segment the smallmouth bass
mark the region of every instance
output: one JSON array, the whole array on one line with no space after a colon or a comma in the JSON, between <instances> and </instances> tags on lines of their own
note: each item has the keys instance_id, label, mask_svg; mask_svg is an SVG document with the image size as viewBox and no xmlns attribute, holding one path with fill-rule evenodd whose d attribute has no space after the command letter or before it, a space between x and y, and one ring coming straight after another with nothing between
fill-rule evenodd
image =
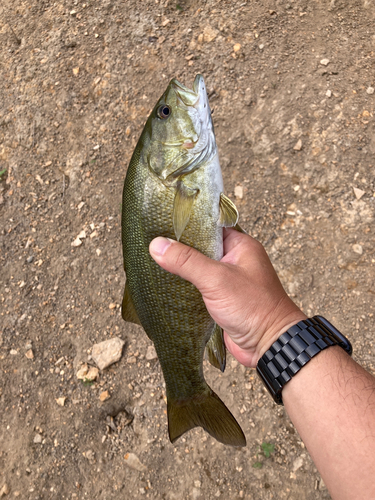
<instances>
[{"instance_id":1,"label":"smallmouth bass","mask_svg":"<svg viewBox=\"0 0 375 500\"><path fill-rule=\"evenodd\" d=\"M212 259L220 260L223 255L223 227L237 227L238 215L236 207L223 193L223 183L209 104L203 77L197 74L192 91L173 78L150 114L130 161L124 185L122 211L122 238L126 283L122 307L122 319L141 325L155 346L166 383L169 436L172 443L191 428L201 426L212 436L226 445L246 446L246 439L236 420L221 400L206 383L203 374L203 356L206 348L210 363L224 371L225 365L225 348L222 329L213 321L206 308L200 292L189 282L162 269L149 255L149 244L155 237L160 236L178 240L197 249Z\"/></svg>"}]
</instances>

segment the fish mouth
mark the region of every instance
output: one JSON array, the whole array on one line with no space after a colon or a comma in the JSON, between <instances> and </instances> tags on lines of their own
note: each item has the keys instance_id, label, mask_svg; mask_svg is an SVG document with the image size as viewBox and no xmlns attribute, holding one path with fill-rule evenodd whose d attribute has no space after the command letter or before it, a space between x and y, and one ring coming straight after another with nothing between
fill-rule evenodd
<instances>
[{"instance_id":1,"label":"fish mouth","mask_svg":"<svg viewBox=\"0 0 375 500\"><path fill-rule=\"evenodd\" d=\"M199 127L201 133L204 129L213 129L211 115L211 111L208 102L208 98L203 75L197 74L193 83L193 87L191 90L176 79L172 79L170 83L172 89L176 94L180 102L181 106L189 108L196 108L192 111L199 117L200 126ZM192 149L199 140L200 133L196 135L175 143L165 143L165 145L172 146L181 146L185 149Z\"/></svg>"},{"instance_id":2,"label":"fish mouth","mask_svg":"<svg viewBox=\"0 0 375 500\"><path fill-rule=\"evenodd\" d=\"M203 87L204 85L204 81L203 76L198 74L195 78L193 85L193 89L190 89L184 85L176 79L171 80L171 85L173 89L176 93L180 100L187 106L191 106L196 107L198 103L201 96L201 91L200 93L201 86L200 84L203 80Z\"/></svg>"}]
</instances>

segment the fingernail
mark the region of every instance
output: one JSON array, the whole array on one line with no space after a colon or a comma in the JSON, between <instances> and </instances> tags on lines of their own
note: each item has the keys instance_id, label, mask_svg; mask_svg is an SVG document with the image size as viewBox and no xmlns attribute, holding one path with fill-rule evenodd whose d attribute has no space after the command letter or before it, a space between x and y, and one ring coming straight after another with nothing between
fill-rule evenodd
<instances>
[{"instance_id":1,"label":"fingernail","mask_svg":"<svg viewBox=\"0 0 375 500\"><path fill-rule=\"evenodd\" d=\"M171 245L172 241L172 240L169 239L164 237L157 237L151 242L150 247L150 253L155 255L162 256L170 245Z\"/></svg>"}]
</instances>

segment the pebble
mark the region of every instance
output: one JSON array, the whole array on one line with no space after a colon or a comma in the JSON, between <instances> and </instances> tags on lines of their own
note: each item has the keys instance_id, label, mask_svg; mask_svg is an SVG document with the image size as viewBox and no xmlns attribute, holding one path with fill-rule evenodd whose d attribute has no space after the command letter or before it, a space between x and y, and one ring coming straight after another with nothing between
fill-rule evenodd
<instances>
[{"instance_id":1,"label":"pebble","mask_svg":"<svg viewBox=\"0 0 375 500\"><path fill-rule=\"evenodd\" d=\"M10 352L11 355L17 355L18 353L18 351L14 349L11 349Z\"/></svg>"},{"instance_id":2,"label":"pebble","mask_svg":"<svg viewBox=\"0 0 375 500\"><path fill-rule=\"evenodd\" d=\"M4 496L9 494L10 490L10 489L6 482L2 487L0 491L0 498Z\"/></svg>"},{"instance_id":3,"label":"pebble","mask_svg":"<svg viewBox=\"0 0 375 500\"><path fill-rule=\"evenodd\" d=\"M83 454L87 460L88 459L91 463L92 462L95 460L95 453L91 450L89 450L83 453Z\"/></svg>"},{"instance_id":4,"label":"pebble","mask_svg":"<svg viewBox=\"0 0 375 500\"><path fill-rule=\"evenodd\" d=\"M241 199L243 199L243 188L240 184L240 186L235 186L234 190L234 194L236 198Z\"/></svg>"},{"instance_id":5,"label":"pebble","mask_svg":"<svg viewBox=\"0 0 375 500\"><path fill-rule=\"evenodd\" d=\"M233 48L234 52L238 52L241 48L241 44L237 43L233 46Z\"/></svg>"},{"instance_id":6,"label":"pebble","mask_svg":"<svg viewBox=\"0 0 375 500\"><path fill-rule=\"evenodd\" d=\"M326 96L330 98L332 95L332 91L331 90L327 90L326 92Z\"/></svg>"},{"instance_id":7,"label":"pebble","mask_svg":"<svg viewBox=\"0 0 375 500\"><path fill-rule=\"evenodd\" d=\"M110 303L109 305L109 309L111 309L111 310L116 308L116 303Z\"/></svg>"},{"instance_id":8,"label":"pebble","mask_svg":"<svg viewBox=\"0 0 375 500\"><path fill-rule=\"evenodd\" d=\"M219 33L219 31L213 28L209 25L208 25L204 28L203 33L203 41L206 42L210 42L212 41L216 38Z\"/></svg>"},{"instance_id":9,"label":"pebble","mask_svg":"<svg viewBox=\"0 0 375 500\"><path fill-rule=\"evenodd\" d=\"M359 200L360 200L365 193L366 192L358 188L354 187L353 186L354 193L358 201Z\"/></svg>"},{"instance_id":10,"label":"pebble","mask_svg":"<svg viewBox=\"0 0 375 500\"><path fill-rule=\"evenodd\" d=\"M125 343L123 340L117 337L113 338L94 345L92 349L92 358L101 371L114 363L120 360L122 354L122 350Z\"/></svg>"},{"instance_id":11,"label":"pebble","mask_svg":"<svg viewBox=\"0 0 375 500\"><path fill-rule=\"evenodd\" d=\"M154 346L153 345L149 345L151 346L148 346L146 354L146 360L150 361L157 358L157 354Z\"/></svg>"},{"instance_id":12,"label":"pebble","mask_svg":"<svg viewBox=\"0 0 375 500\"><path fill-rule=\"evenodd\" d=\"M354 244L352 247L354 252L360 255L362 255L363 251L363 249L361 245L359 244Z\"/></svg>"},{"instance_id":13,"label":"pebble","mask_svg":"<svg viewBox=\"0 0 375 500\"><path fill-rule=\"evenodd\" d=\"M322 65L327 66L330 62L330 60L326 58L325 58L321 60L320 63Z\"/></svg>"},{"instance_id":14,"label":"pebble","mask_svg":"<svg viewBox=\"0 0 375 500\"><path fill-rule=\"evenodd\" d=\"M147 470L146 466L140 462L139 458L133 453L126 453L124 457L125 461L126 464L131 468L140 472L143 472Z\"/></svg>"},{"instance_id":15,"label":"pebble","mask_svg":"<svg viewBox=\"0 0 375 500\"><path fill-rule=\"evenodd\" d=\"M65 403L66 397L59 397L61 398L56 398L56 402L58 405L63 407Z\"/></svg>"},{"instance_id":16,"label":"pebble","mask_svg":"<svg viewBox=\"0 0 375 500\"><path fill-rule=\"evenodd\" d=\"M300 138L295 145L293 149L296 151L300 151L302 148L302 142Z\"/></svg>"},{"instance_id":17,"label":"pebble","mask_svg":"<svg viewBox=\"0 0 375 500\"><path fill-rule=\"evenodd\" d=\"M100 401L103 402L107 400L111 397L108 391L105 391L101 392L101 393L99 397Z\"/></svg>"},{"instance_id":18,"label":"pebble","mask_svg":"<svg viewBox=\"0 0 375 500\"><path fill-rule=\"evenodd\" d=\"M303 466L303 461L302 457L299 457L295 459L293 463L293 472L295 472L300 468Z\"/></svg>"},{"instance_id":19,"label":"pebble","mask_svg":"<svg viewBox=\"0 0 375 500\"><path fill-rule=\"evenodd\" d=\"M78 238L76 238L71 244L72 247L77 247L81 245L82 245L82 241Z\"/></svg>"},{"instance_id":20,"label":"pebble","mask_svg":"<svg viewBox=\"0 0 375 500\"><path fill-rule=\"evenodd\" d=\"M32 349L30 349L26 351L25 355L27 359L34 359L34 354Z\"/></svg>"},{"instance_id":21,"label":"pebble","mask_svg":"<svg viewBox=\"0 0 375 500\"><path fill-rule=\"evenodd\" d=\"M34 437L33 441L35 444L39 444L42 443L42 436L40 434L36 434Z\"/></svg>"},{"instance_id":22,"label":"pebble","mask_svg":"<svg viewBox=\"0 0 375 500\"><path fill-rule=\"evenodd\" d=\"M371 95L374 94L375 90L373 87L368 87L366 91L367 93L367 94Z\"/></svg>"},{"instance_id":23,"label":"pebble","mask_svg":"<svg viewBox=\"0 0 375 500\"><path fill-rule=\"evenodd\" d=\"M76 376L77 378L82 380L93 381L98 377L99 373L99 372L98 368L91 366L90 367L86 364L84 364L77 372Z\"/></svg>"}]
</instances>

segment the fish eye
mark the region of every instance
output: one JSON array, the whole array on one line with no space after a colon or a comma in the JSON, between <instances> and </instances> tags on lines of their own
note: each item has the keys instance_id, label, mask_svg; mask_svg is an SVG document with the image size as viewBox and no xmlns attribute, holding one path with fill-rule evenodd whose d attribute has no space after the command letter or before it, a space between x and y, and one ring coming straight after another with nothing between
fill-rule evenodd
<instances>
[{"instance_id":1,"label":"fish eye","mask_svg":"<svg viewBox=\"0 0 375 500\"><path fill-rule=\"evenodd\" d=\"M167 105L164 105L160 106L157 112L158 117L161 119L166 119L170 116L171 112L171 108Z\"/></svg>"}]
</instances>

